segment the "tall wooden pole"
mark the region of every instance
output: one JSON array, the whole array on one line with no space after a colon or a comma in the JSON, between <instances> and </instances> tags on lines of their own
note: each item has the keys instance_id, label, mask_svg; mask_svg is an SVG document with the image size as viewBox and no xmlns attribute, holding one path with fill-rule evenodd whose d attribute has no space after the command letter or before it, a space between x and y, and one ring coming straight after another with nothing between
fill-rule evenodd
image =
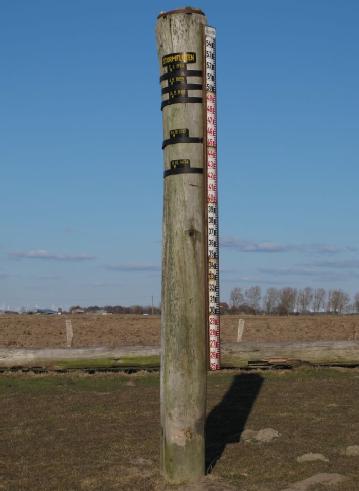
<instances>
[{"instance_id":1,"label":"tall wooden pole","mask_svg":"<svg viewBox=\"0 0 359 491\"><path fill-rule=\"evenodd\" d=\"M205 451L204 432L206 401L207 348L206 343L206 269L205 260L206 242L204 197L203 106L203 30L207 20L203 13L195 9L188 8L160 14L157 23L157 42L162 98L164 167L163 244L162 255L161 376L161 470L165 479L172 483L193 482L205 474Z\"/></svg>"}]
</instances>

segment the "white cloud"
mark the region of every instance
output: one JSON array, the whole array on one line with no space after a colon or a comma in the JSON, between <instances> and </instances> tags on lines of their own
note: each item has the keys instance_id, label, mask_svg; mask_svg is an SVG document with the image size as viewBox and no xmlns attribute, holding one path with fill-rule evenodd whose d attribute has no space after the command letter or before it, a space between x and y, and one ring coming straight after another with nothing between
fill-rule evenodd
<instances>
[{"instance_id":1,"label":"white cloud","mask_svg":"<svg viewBox=\"0 0 359 491\"><path fill-rule=\"evenodd\" d=\"M64 254L50 253L49 251L41 249L37 249L39 250L21 251L9 252L9 257L16 259L32 259L43 260L62 261L79 262L92 260L96 259L95 257L87 254Z\"/></svg>"},{"instance_id":2,"label":"white cloud","mask_svg":"<svg viewBox=\"0 0 359 491\"><path fill-rule=\"evenodd\" d=\"M309 266L319 268L324 268L345 269L355 269L359 268L359 260L353 259L347 259L349 260L327 261L320 261L314 262L304 266Z\"/></svg>"},{"instance_id":3,"label":"white cloud","mask_svg":"<svg viewBox=\"0 0 359 491\"><path fill-rule=\"evenodd\" d=\"M117 265L106 265L105 268L112 271L131 272L155 272L160 271L160 266L156 265L148 264L121 264Z\"/></svg>"},{"instance_id":4,"label":"white cloud","mask_svg":"<svg viewBox=\"0 0 359 491\"><path fill-rule=\"evenodd\" d=\"M332 271L325 271L310 267L289 267L287 268L259 268L258 271L263 274L270 275L274 277L309 277L319 281L327 281L332 282L353 280L359 278L359 274L351 272L342 272L340 273Z\"/></svg>"},{"instance_id":5,"label":"white cloud","mask_svg":"<svg viewBox=\"0 0 359 491\"><path fill-rule=\"evenodd\" d=\"M240 252L269 253L286 253L290 252L309 253L329 255L345 252L353 252L357 250L357 248L350 246L341 246L343 247L327 244L280 244L275 242L267 241L256 242L233 237L224 237L220 242L221 247L234 249Z\"/></svg>"},{"instance_id":6,"label":"white cloud","mask_svg":"<svg viewBox=\"0 0 359 491\"><path fill-rule=\"evenodd\" d=\"M240 238L233 238L224 238L220 240L221 247L230 248L235 249L241 252L286 252L286 246L281 245L273 242L257 242L239 239Z\"/></svg>"}]
</instances>

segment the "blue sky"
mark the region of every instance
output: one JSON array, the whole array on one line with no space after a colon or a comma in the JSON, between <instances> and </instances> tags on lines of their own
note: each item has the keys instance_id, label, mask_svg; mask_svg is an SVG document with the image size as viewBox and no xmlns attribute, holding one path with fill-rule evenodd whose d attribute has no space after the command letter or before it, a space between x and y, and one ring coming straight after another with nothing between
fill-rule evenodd
<instances>
[{"instance_id":1,"label":"blue sky","mask_svg":"<svg viewBox=\"0 0 359 491\"><path fill-rule=\"evenodd\" d=\"M171 0L128 2L100 0L4 0L0 2L0 226L0 307L107 304L142 304L159 303L162 199L162 170L160 94L154 30L158 12L183 6ZM351 293L359 291L358 179L359 175L359 78L358 45L359 3L355 0L250 0L221 2L203 1L200 5L217 31L218 132L221 257L221 299L227 300L232 287L249 285L342 288Z\"/></svg>"}]
</instances>

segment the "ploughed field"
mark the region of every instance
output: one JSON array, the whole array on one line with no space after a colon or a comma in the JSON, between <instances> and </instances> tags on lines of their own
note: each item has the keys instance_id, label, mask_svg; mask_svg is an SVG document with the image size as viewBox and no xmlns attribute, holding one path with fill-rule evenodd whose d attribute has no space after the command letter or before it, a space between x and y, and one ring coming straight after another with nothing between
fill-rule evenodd
<instances>
[{"instance_id":1,"label":"ploughed field","mask_svg":"<svg viewBox=\"0 0 359 491\"><path fill-rule=\"evenodd\" d=\"M50 316L40 315L0 315L0 348L61 348L66 347L66 333L65 320L71 320L73 332L72 348L89 347L157 346L160 342L160 316L124 315L106 315L79 314L75 315ZM266 316L225 315L221 316L221 342L237 342L239 320L244 319L243 342L345 341L359 340L359 315L347 316L326 315L308 316Z\"/></svg>"}]
</instances>

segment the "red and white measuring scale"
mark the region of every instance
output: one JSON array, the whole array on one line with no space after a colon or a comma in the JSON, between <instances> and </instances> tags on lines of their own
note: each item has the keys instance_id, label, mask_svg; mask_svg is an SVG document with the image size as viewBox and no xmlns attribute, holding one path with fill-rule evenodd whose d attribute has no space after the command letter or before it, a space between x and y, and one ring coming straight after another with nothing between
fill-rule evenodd
<instances>
[{"instance_id":1,"label":"red and white measuring scale","mask_svg":"<svg viewBox=\"0 0 359 491\"><path fill-rule=\"evenodd\" d=\"M209 331L208 335L209 343L209 366L210 370L220 370L220 311L219 288L219 253L218 220L218 198L217 175L217 130L216 99L216 31L214 27L205 26L204 38L205 48L205 55L204 57L205 67L204 71L205 75L205 127L206 139L205 143L206 151L206 158L207 228L208 275L208 321Z\"/></svg>"}]
</instances>

